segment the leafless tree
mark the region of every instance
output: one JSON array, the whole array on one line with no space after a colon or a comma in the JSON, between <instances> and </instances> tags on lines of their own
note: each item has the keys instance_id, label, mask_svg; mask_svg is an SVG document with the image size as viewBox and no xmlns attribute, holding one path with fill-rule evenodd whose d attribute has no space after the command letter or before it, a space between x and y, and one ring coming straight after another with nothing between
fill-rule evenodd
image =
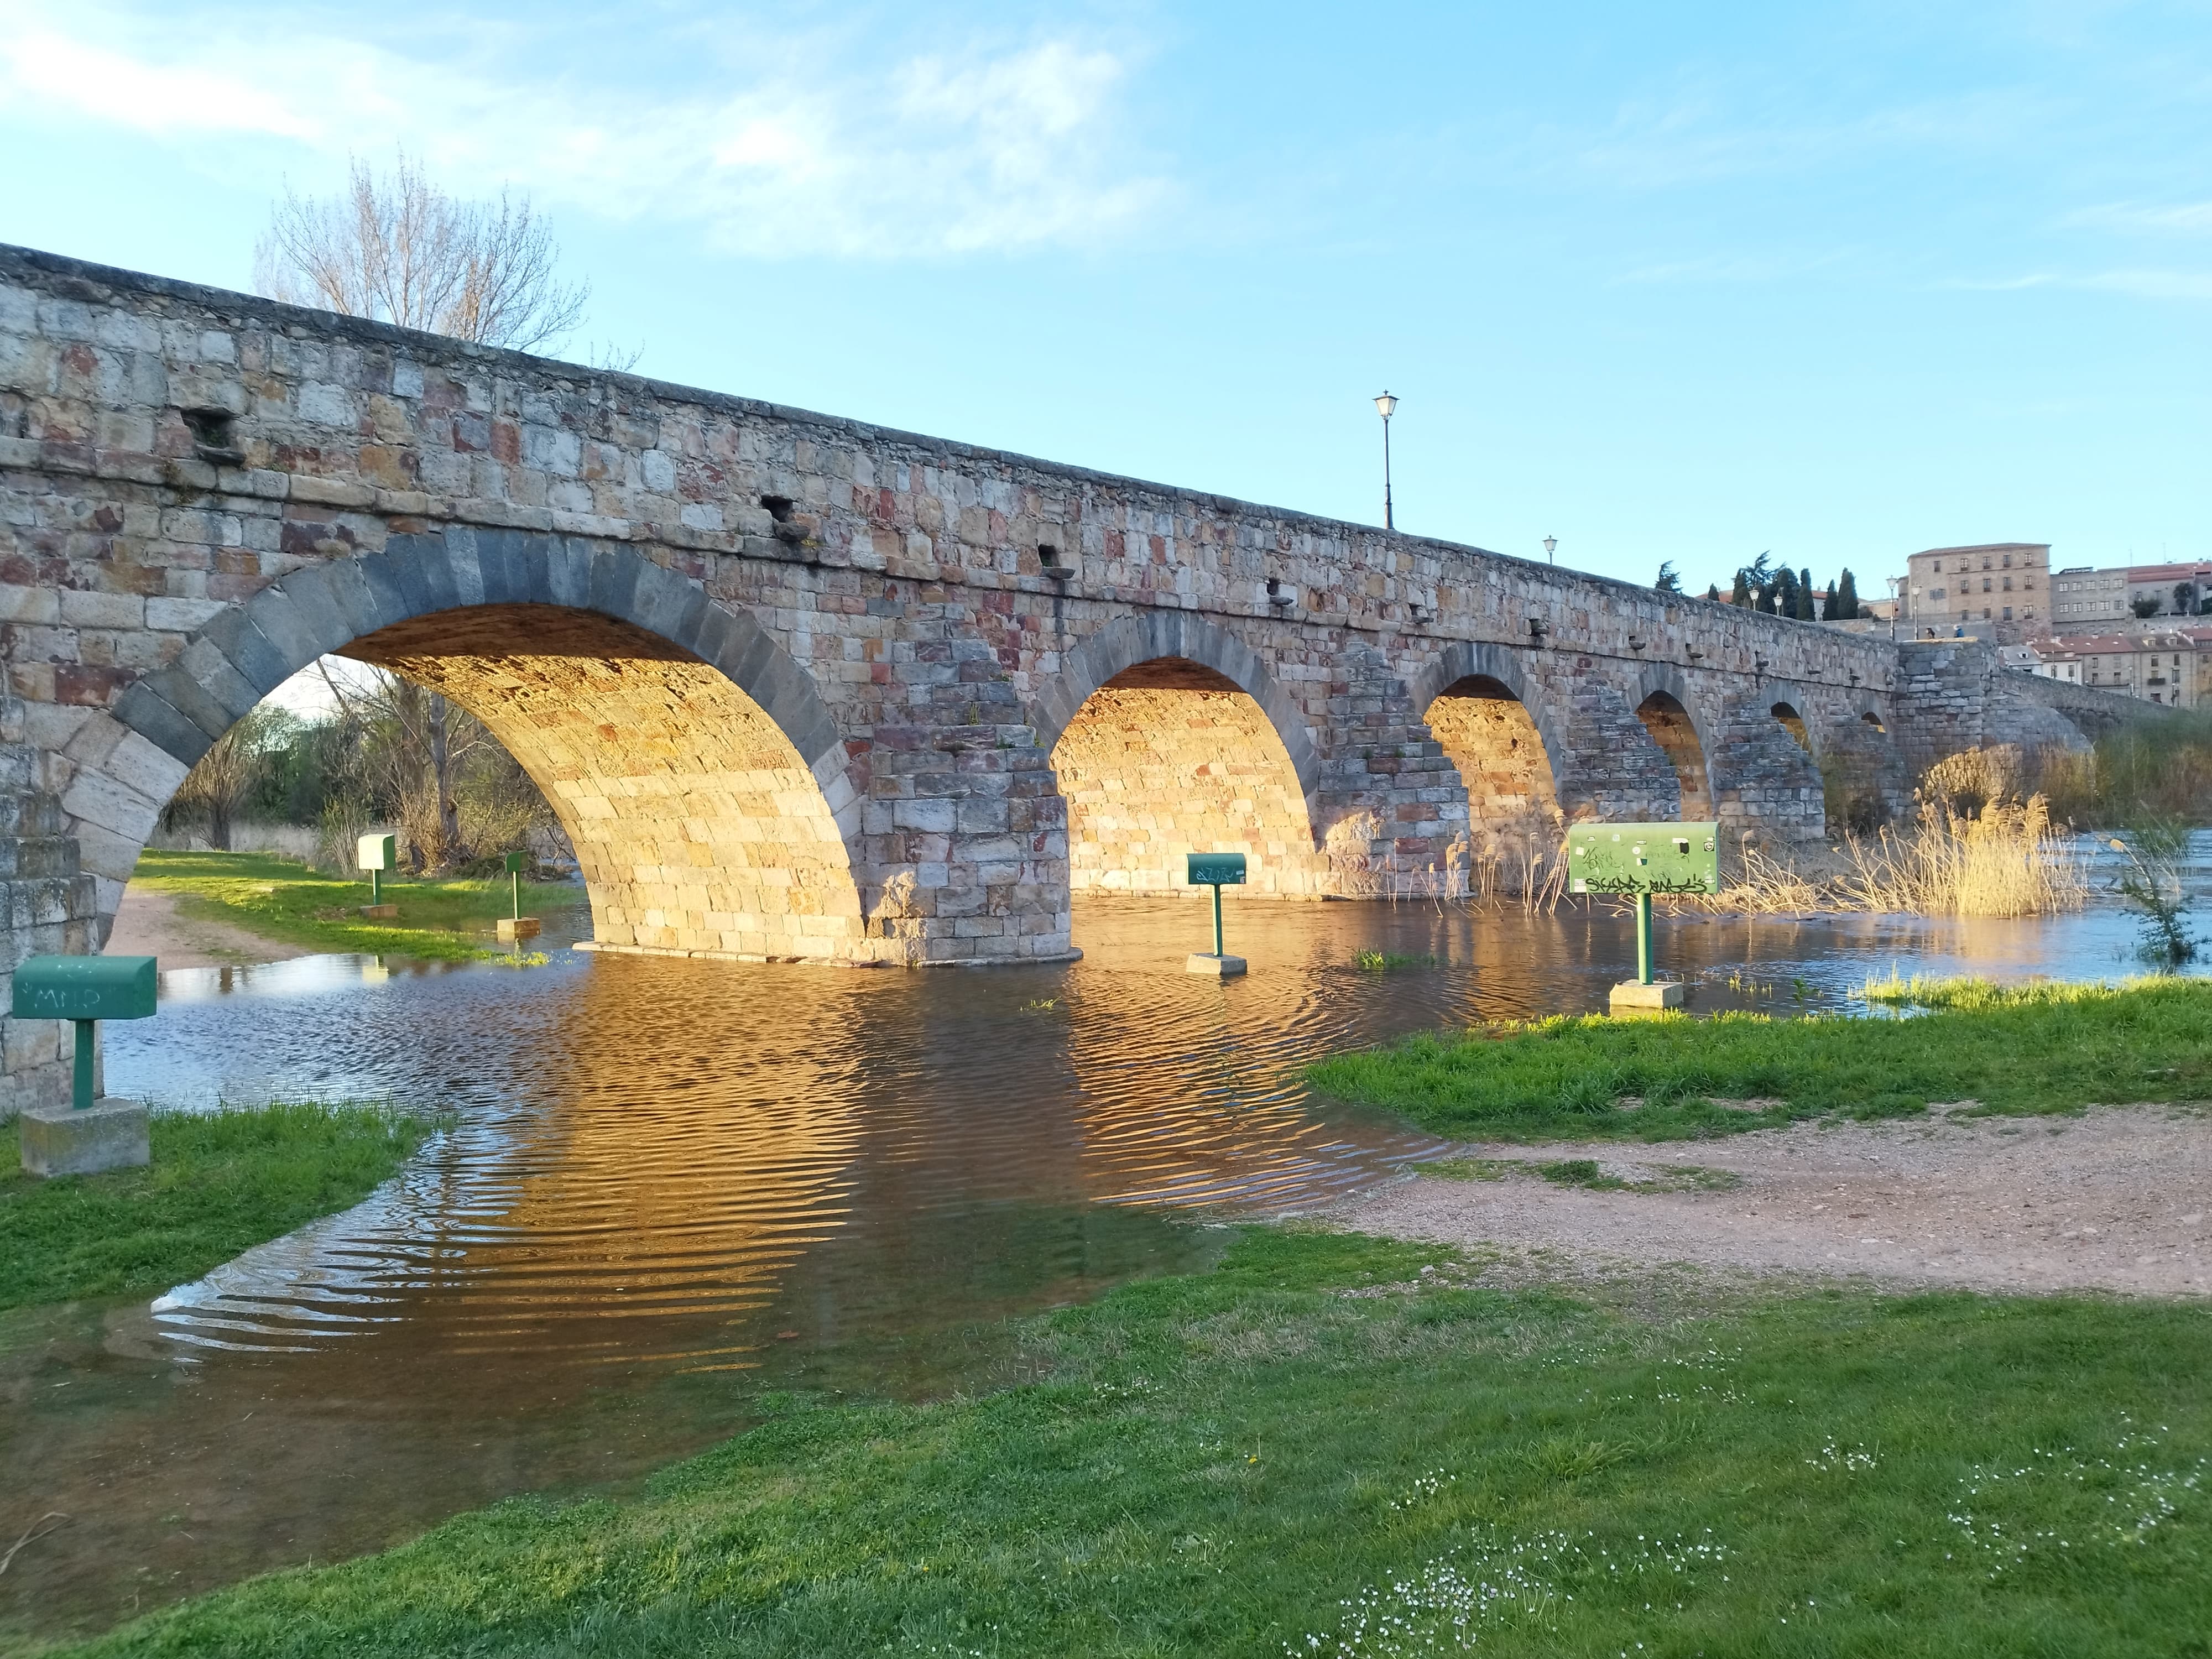
<instances>
[{"instance_id":1,"label":"leafless tree","mask_svg":"<svg viewBox=\"0 0 2212 1659\"><path fill-rule=\"evenodd\" d=\"M302 198L288 189L256 251L256 282L273 298L521 351L549 348L574 330L583 314L589 286L562 284L556 275L558 251L547 225L525 198L511 198L503 188L496 203L465 201L447 194L402 150L391 173L380 176L356 157L348 191L336 198Z\"/></svg>"},{"instance_id":2,"label":"leafless tree","mask_svg":"<svg viewBox=\"0 0 2212 1659\"><path fill-rule=\"evenodd\" d=\"M385 671L376 670L349 684L331 673L327 659L320 665L324 679L343 714L356 723L364 734L362 761L385 772L380 792L398 803L411 864L421 870L441 870L466 862L471 854L464 838L453 784L456 769L477 748L495 742L480 722L455 708L442 695Z\"/></svg>"},{"instance_id":3,"label":"leafless tree","mask_svg":"<svg viewBox=\"0 0 2212 1659\"><path fill-rule=\"evenodd\" d=\"M204 814L209 847L217 850L229 851L233 819L262 776L266 765L266 749L278 726L287 718L282 711L264 705L251 710L212 745L188 773L171 801L171 811Z\"/></svg>"}]
</instances>

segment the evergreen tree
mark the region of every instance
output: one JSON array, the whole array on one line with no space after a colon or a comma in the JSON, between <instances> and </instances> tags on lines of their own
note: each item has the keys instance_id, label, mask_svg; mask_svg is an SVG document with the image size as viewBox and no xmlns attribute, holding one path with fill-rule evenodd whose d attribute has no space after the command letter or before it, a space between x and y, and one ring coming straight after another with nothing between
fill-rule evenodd
<instances>
[{"instance_id":1,"label":"evergreen tree","mask_svg":"<svg viewBox=\"0 0 2212 1659\"><path fill-rule=\"evenodd\" d=\"M1819 620L1825 622L1832 622L1838 619L1837 611L1840 591L1840 580L1832 585L1821 599Z\"/></svg>"},{"instance_id":2,"label":"evergreen tree","mask_svg":"<svg viewBox=\"0 0 2212 1659\"><path fill-rule=\"evenodd\" d=\"M1797 580L1793 572L1785 567L1775 573L1768 595L1768 602L1761 607L1771 614L1792 618L1797 614L1798 605Z\"/></svg>"},{"instance_id":3,"label":"evergreen tree","mask_svg":"<svg viewBox=\"0 0 2212 1659\"><path fill-rule=\"evenodd\" d=\"M1708 592L1705 598L1710 602L1719 602L1721 597L1717 584L1709 584ZM1735 602L1732 595L1731 603Z\"/></svg>"},{"instance_id":4,"label":"evergreen tree","mask_svg":"<svg viewBox=\"0 0 2212 1659\"><path fill-rule=\"evenodd\" d=\"M1735 574L1729 600L1732 605L1749 609L1754 605L1747 570L1740 568Z\"/></svg>"},{"instance_id":5,"label":"evergreen tree","mask_svg":"<svg viewBox=\"0 0 2212 1659\"><path fill-rule=\"evenodd\" d=\"M1856 620L1863 615L1856 590L1855 579L1848 568L1844 568L1839 575L1836 596L1836 615L1838 620Z\"/></svg>"},{"instance_id":6,"label":"evergreen tree","mask_svg":"<svg viewBox=\"0 0 2212 1659\"><path fill-rule=\"evenodd\" d=\"M1809 568L1804 568L1800 571L1795 609L1792 614L1799 620L1814 621L1814 586Z\"/></svg>"},{"instance_id":7,"label":"evergreen tree","mask_svg":"<svg viewBox=\"0 0 2212 1659\"><path fill-rule=\"evenodd\" d=\"M1660 568L1655 585L1655 591L1669 593L1680 593L1681 590L1680 579L1674 561L1664 561Z\"/></svg>"}]
</instances>

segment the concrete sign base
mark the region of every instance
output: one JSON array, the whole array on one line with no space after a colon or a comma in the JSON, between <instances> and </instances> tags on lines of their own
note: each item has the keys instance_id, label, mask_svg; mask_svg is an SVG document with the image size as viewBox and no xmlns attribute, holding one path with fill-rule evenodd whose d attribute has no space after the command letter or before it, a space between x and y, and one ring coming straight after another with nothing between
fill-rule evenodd
<instances>
[{"instance_id":1,"label":"concrete sign base","mask_svg":"<svg viewBox=\"0 0 2212 1659\"><path fill-rule=\"evenodd\" d=\"M143 1103L118 1097L105 1097L82 1111L64 1104L26 1108L19 1116L21 1166L31 1175L51 1176L93 1173L119 1168L143 1166L150 1162L149 1114Z\"/></svg>"},{"instance_id":2,"label":"concrete sign base","mask_svg":"<svg viewBox=\"0 0 2212 1659\"><path fill-rule=\"evenodd\" d=\"M1686 987L1680 981L1656 981L1650 983L1632 981L1616 984L1610 992L1609 1006L1615 1011L1679 1008L1684 1005Z\"/></svg>"},{"instance_id":3,"label":"concrete sign base","mask_svg":"<svg viewBox=\"0 0 2212 1659\"><path fill-rule=\"evenodd\" d=\"M1246 960L1237 956L1193 952L1187 958L1187 972L1224 979L1244 975L1247 970Z\"/></svg>"}]
</instances>

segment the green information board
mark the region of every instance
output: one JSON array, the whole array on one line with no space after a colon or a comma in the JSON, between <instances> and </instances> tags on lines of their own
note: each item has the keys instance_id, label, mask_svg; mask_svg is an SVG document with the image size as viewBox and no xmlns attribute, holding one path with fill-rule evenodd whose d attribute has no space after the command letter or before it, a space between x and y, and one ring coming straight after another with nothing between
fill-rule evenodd
<instances>
[{"instance_id":1,"label":"green information board","mask_svg":"<svg viewBox=\"0 0 2212 1659\"><path fill-rule=\"evenodd\" d=\"M72 1106L78 1111L93 1107L94 1022L101 1018L143 1018L156 1013L156 959L151 956L93 957L45 955L30 957L18 967L13 977L11 1014L15 1018L70 1018L75 1024Z\"/></svg>"},{"instance_id":2,"label":"green information board","mask_svg":"<svg viewBox=\"0 0 2212 1659\"><path fill-rule=\"evenodd\" d=\"M1246 884L1246 859L1243 854L1226 853L1199 854L1187 854L1187 883L1193 885L1204 884L1214 885Z\"/></svg>"},{"instance_id":3,"label":"green information board","mask_svg":"<svg viewBox=\"0 0 2212 1659\"><path fill-rule=\"evenodd\" d=\"M1587 823L1574 825L1569 831L1569 891L1578 894L1710 894L1719 890L1717 822Z\"/></svg>"}]
</instances>

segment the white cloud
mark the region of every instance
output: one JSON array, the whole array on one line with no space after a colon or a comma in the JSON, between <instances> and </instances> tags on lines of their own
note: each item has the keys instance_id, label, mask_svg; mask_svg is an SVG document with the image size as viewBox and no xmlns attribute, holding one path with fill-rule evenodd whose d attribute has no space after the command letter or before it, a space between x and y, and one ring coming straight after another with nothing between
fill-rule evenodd
<instances>
[{"instance_id":1,"label":"white cloud","mask_svg":"<svg viewBox=\"0 0 2212 1659\"><path fill-rule=\"evenodd\" d=\"M227 10L65 9L47 0L0 0L0 118L75 118L203 149L255 145L230 163L273 172L407 147L454 190L473 194L509 182L547 205L570 204L621 220L640 216L698 223L714 243L746 255L899 258L1103 243L1130 234L1171 200L1173 189L1133 141L1124 107L1131 58L1127 51L1067 38L975 47L963 53L884 57L862 40L823 37L743 41L743 50L713 50L688 35L656 43L655 68L673 83L642 85L577 46L568 74L518 69L562 45L555 30L443 38L434 48L394 49L354 30L316 33L311 24L240 33ZM750 71L730 84L727 58L741 56Z\"/></svg>"}]
</instances>

